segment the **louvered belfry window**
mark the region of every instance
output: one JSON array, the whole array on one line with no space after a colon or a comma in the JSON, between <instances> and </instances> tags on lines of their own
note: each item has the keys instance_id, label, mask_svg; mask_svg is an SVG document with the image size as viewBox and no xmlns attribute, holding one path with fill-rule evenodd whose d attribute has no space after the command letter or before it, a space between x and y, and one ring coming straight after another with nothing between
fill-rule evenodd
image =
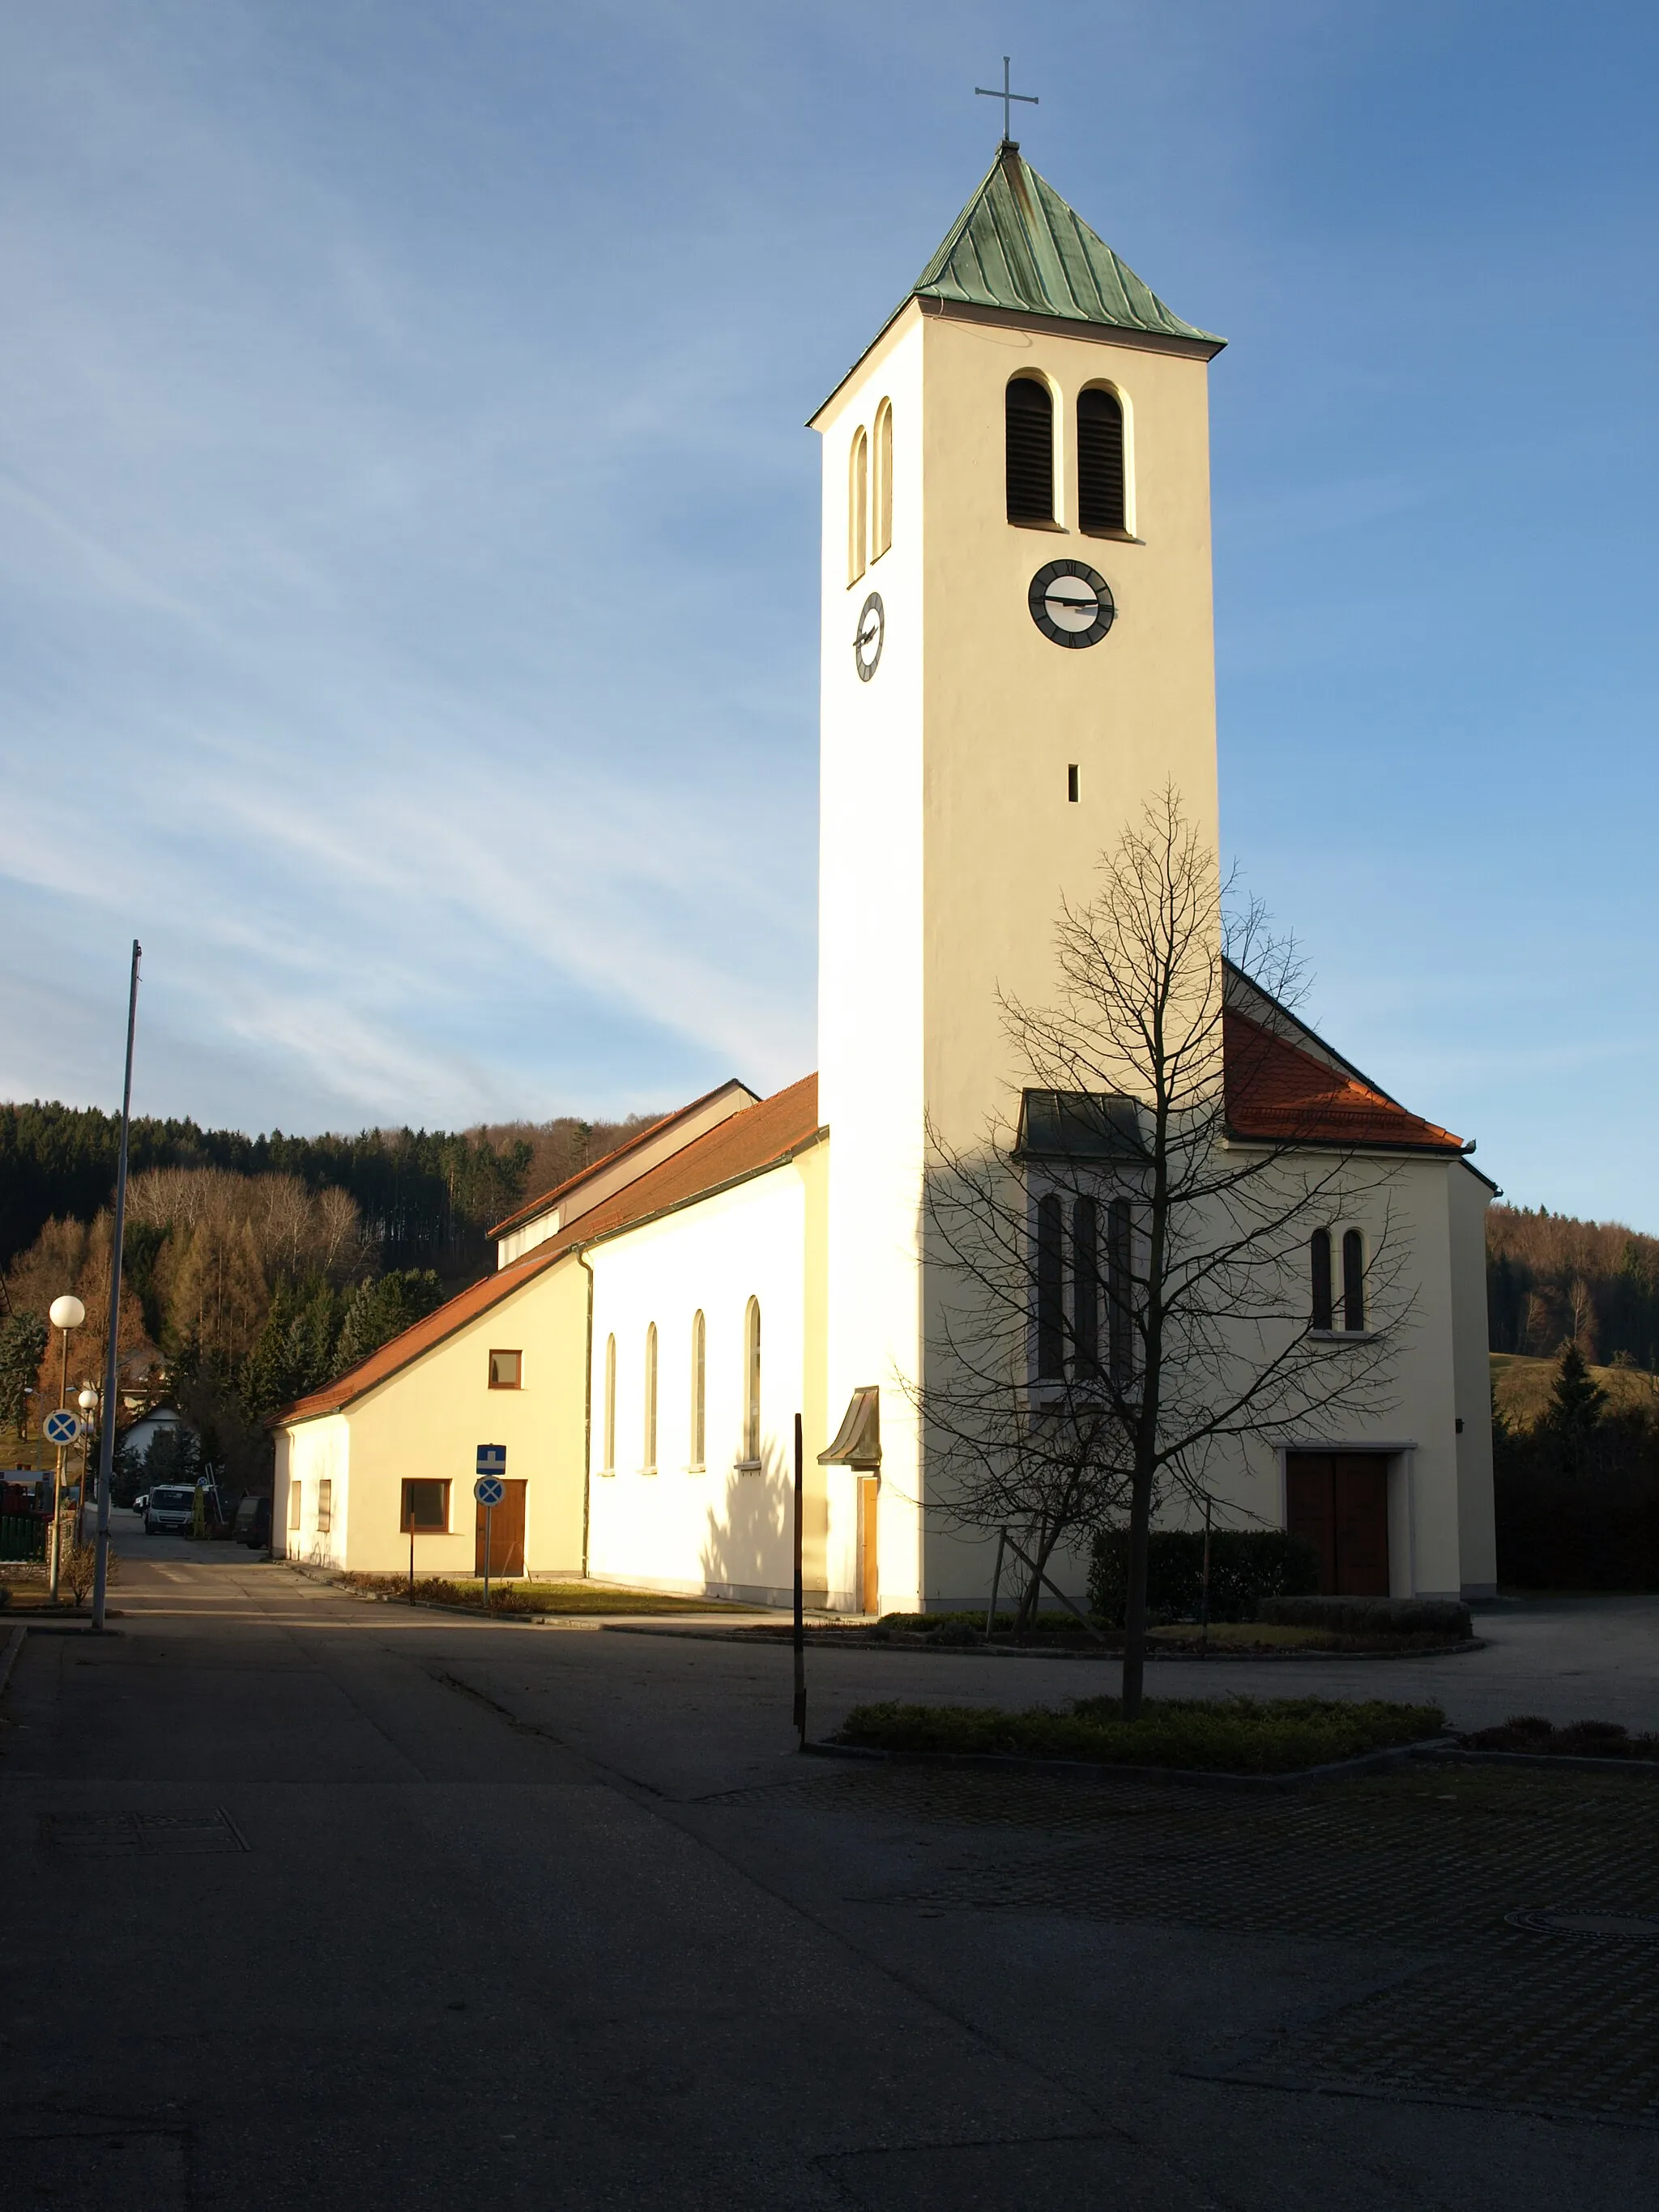
<instances>
[{"instance_id":1,"label":"louvered belfry window","mask_svg":"<svg viewBox=\"0 0 1659 2212\"><path fill-rule=\"evenodd\" d=\"M1123 531L1126 527L1126 510L1123 422L1121 403L1112 392L1098 388L1084 391L1078 401L1079 523L1085 531Z\"/></svg>"},{"instance_id":2,"label":"louvered belfry window","mask_svg":"<svg viewBox=\"0 0 1659 2212\"><path fill-rule=\"evenodd\" d=\"M1007 385L1006 400L1006 465L1007 520L1017 523L1052 522L1054 516L1053 488L1053 403L1045 384L1029 377L1016 377Z\"/></svg>"},{"instance_id":3,"label":"louvered belfry window","mask_svg":"<svg viewBox=\"0 0 1659 2212\"><path fill-rule=\"evenodd\" d=\"M1059 1195L1051 1192L1039 1199L1036 1212L1036 1373L1039 1379L1063 1378L1066 1367L1065 1290L1062 1201Z\"/></svg>"}]
</instances>

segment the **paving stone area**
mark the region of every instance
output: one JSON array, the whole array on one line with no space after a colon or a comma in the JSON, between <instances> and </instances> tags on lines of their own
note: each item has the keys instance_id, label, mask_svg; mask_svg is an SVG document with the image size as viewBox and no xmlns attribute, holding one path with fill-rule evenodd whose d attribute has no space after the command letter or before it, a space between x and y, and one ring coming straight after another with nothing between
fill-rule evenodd
<instances>
[{"instance_id":1,"label":"paving stone area","mask_svg":"<svg viewBox=\"0 0 1659 2212\"><path fill-rule=\"evenodd\" d=\"M800 1797L821 1808L1005 1832L1007 1846L925 1888L886 1899L929 1912L1017 1911L1386 1946L1400 1950L1401 1976L1344 2010L1290 2030L1269 2048L1229 2054L1205 2072L1241 2082L1510 2107L1659 2126L1659 1946L1638 1935L1560 1933L1513 1923L1513 1912L1625 1916L1638 1928L1659 1911L1659 1793L1650 1781L1488 1769L1395 1773L1289 1799L1244 1800L1214 1793L897 1767L841 1772L772 1790L738 1793L734 1802Z\"/></svg>"}]
</instances>

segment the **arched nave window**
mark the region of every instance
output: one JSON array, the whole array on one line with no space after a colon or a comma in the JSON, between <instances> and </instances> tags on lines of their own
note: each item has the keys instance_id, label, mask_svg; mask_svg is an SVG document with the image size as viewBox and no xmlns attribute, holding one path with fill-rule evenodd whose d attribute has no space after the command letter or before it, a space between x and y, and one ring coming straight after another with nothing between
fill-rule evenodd
<instances>
[{"instance_id":1,"label":"arched nave window","mask_svg":"<svg viewBox=\"0 0 1659 2212\"><path fill-rule=\"evenodd\" d=\"M1100 1297L1097 1201L1091 1196L1078 1196L1073 1203L1073 1335L1075 1375L1080 1379L1094 1378L1099 1375L1099 1309Z\"/></svg>"},{"instance_id":2,"label":"arched nave window","mask_svg":"<svg viewBox=\"0 0 1659 2212\"><path fill-rule=\"evenodd\" d=\"M617 1361L615 1334L611 1334L606 1339L603 1407L603 1473L612 1473L615 1468Z\"/></svg>"},{"instance_id":3,"label":"arched nave window","mask_svg":"<svg viewBox=\"0 0 1659 2212\"><path fill-rule=\"evenodd\" d=\"M1329 1231L1322 1227L1313 1231L1310 1248L1311 1282L1311 1327L1315 1331L1329 1332L1334 1326L1332 1260L1332 1241Z\"/></svg>"},{"instance_id":4,"label":"arched nave window","mask_svg":"<svg viewBox=\"0 0 1659 2212\"><path fill-rule=\"evenodd\" d=\"M647 1325L645 1340L642 1414L643 1471L655 1473L657 1464L658 1351L658 1332L654 1322Z\"/></svg>"},{"instance_id":5,"label":"arched nave window","mask_svg":"<svg viewBox=\"0 0 1659 2212\"><path fill-rule=\"evenodd\" d=\"M1094 386L1079 394L1077 408L1079 492L1078 523L1084 531L1123 532L1127 511L1123 414L1121 402L1112 392Z\"/></svg>"},{"instance_id":6,"label":"arched nave window","mask_svg":"<svg viewBox=\"0 0 1659 2212\"><path fill-rule=\"evenodd\" d=\"M705 1466L706 1447L706 1328L704 1314L700 1309L693 1316L691 1337L690 1417L690 1465L699 1470Z\"/></svg>"},{"instance_id":7,"label":"arched nave window","mask_svg":"<svg viewBox=\"0 0 1659 2212\"><path fill-rule=\"evenodd\" d=\"M749 1463L758 1463L761 1458L761 1310L757 1298L751 1297L747 1303L744 1318L744 1347L743 1459Z\"/></svg>"},{"instance_id":8,"label":"arched nave window","mask_svg":"<svg viewBox=\"0 0 1659 2212\"><path fill-rule=\"evenodd\" d=\"M875 421L873 445L872 559L878 559L890 549L892 540L892 499L893 427L891 402L884 398L878 407Z\"/></svg>"},{"instance_id":9,"label":"arched nave window","mask_svg":"<svg viewBox=\"0 0 1659 2212\"><path fill-rule=\"evenodd\" d=\"M1131 1205L1128 1198L1118 1197L1111 1201L1109 1212L1107 1270L1109 1359L1112 1379L1121 1389L1132 1381L1134 1370L1133 1247Z\"/></svg>"},{"instance_id":10,"label":"arched nave window","mask_svg":"<svg viewBox=\"0 0 1659 2212\"><path fill-rule=\"evenodd\" d=\"M1346 1331L1362 1332L1365 1328L1363 1238L1357 1227L1346 1231L1342 1242L1343 1327Z\"/></svg>"},{"instance_id":11,"label":"arched nave window","mask_svg":"<svg viewBox=\"0 0 1659 2212\"><path fill-rule=\"evenodd\" d=\"M1006 491L1007 520L1012 523L1051 523L1054 519L1054 434L1052 396L1046 383L1028 375L1011 379L1006 392Z\"/></svg>"},{"instance_id":12,"label":"arched nave window","mask_svg":"<svg viewBox=\"0 0 1659 2212\"><path fill-rule=\"evenodd\" d=\"M848 508L848 584L855 583L866 572L869 484L868 438L861 427L854 438L849 466Z\"/></svg>"}]
</instances>

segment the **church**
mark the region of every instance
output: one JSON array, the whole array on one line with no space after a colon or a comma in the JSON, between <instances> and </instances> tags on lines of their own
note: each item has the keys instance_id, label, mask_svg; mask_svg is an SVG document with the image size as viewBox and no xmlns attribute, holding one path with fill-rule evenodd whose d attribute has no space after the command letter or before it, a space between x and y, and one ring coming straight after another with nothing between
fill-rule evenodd
<instances>
[{"instance_id":1,"label":"church","mask_svg":"<svg viewBox=\"0 0 1659 2212\"><path fill-rule=\"evenodd\" d=\"M1004 1009L1052 994L1056 913L1089 895L1103 860L1158 795L1174 789L1205 853L1218 847L1206 379L1224 341L1176 316L1005 139L987 175L906 297L811 419L823 453L818 1071L768 1098L727 1081L496 1226L497 1270L277 1419L273 1545L291 1558L358 1571L459 1576L491 1571L782 1604L792 1588L795 1419L805 1434L804 1573L809 1604L860 1615L985 1603L996 1543L947 1510L926 1388L944 1263L927 1228L927 1176L938 1149L970 1150L993 1121L1068 1111L1064 1093L1019 1090ZM1228 1144L1267 1140L1232 1111L1234 1053L1266 1053L1278 1112L1312 1159L1328 1147L1366 1164L1412 1269L1385 1400L1237 1438L1205 1475L1219 1522L1306 1534L1334 1592L1487 1595L1496 1584L1485 1277L1485 1209L1495 1192L1458 1138L1405 1108L1288 1011L1228 970ZM1381 1226L1358 1201L1303 1239L1298 1335L1358 1346L1369 1335L1369 1256ZM503 1488L487 1520L472 1492L482 1446ZM1050 1571L1080 1593L1087 1560L1061 1548Z\"/></svg>"}]
</instances>

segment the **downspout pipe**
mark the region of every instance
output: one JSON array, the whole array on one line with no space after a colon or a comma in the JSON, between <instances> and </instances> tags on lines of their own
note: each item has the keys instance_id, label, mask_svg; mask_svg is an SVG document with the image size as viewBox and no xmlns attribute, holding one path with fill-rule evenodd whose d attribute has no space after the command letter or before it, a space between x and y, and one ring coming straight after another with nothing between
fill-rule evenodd
<instances>
[{"instance_id":1,"label":"downspout pipe","mask_svg":"<svg viewBox=\"0 0 1659 2212\"><path fill-rule=\"evenodd\" d=\"M594 1300L594 1275L582 1247L575 1247L574 1255L587 1279L584 1386L584 1482L581 1570L583 1579L588 1578L591 1502L592 1379Z\"/></svg>"}]
</instances>

